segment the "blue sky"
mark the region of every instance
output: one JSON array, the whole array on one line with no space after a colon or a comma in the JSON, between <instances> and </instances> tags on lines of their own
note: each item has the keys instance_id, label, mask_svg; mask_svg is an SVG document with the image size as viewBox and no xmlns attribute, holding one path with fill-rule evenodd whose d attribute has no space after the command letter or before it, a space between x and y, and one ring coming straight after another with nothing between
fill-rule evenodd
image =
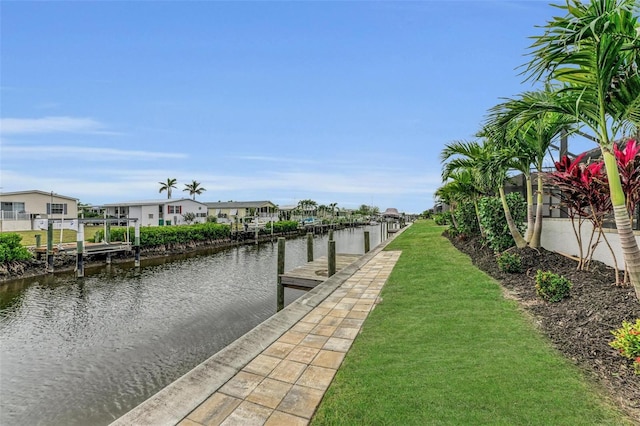
<instances>
[{"instance_id":1,"label":"blue sky","mask_svg":"<svg viewBox=\"0 0 640 426\"><path fill-rule=\"evenodd\" d=\"M337 203L339 208L355 208L364 204L416 214L434 206L433 192L441 185L439 154L446 142L473 138L491 106L533 87L520 76L517 68L527 61L528 37L540 33L538 27L559 12L545 1L479 1L223 2L155 1L119 2L1 2L1 82L0 186L4 192L34 189L76 197L83 203L93 204L167 197L158 184L172 177L179 181L172 198L189 196L183 187L196 179L206 190L198 201L237 201L268 200L280 205L296 204L303 198L322 204Z\"/></svg>"}]
</instances>

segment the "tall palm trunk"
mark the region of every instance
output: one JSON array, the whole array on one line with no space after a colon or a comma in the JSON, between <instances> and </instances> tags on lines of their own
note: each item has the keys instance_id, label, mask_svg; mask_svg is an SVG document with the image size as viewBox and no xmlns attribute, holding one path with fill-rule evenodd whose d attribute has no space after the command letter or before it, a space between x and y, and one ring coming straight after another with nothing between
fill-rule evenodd
<instances>
[{"instance_id":1,"label":"tall palm trunk","mask_svg":"<svg viewBox=\"0 0 640 426\"><path fill-rule=\"evenodd\" d=\"M527 173L525 176L526 193L527 201L527 228L526 233L524 238L529 243L534 233L534 227L533 200L533 192L531 178L530 174Z\"/></svg>"},{"instance_id":2,"label":"tall palm trunk","mask_svg":"<svg viewBox=\"0 0 640 426\"><path fill-rule=\"evenodd\" d=\"M478 202L478 198L474 196L473 200L475 211L476 217L480 232L482 238L484 238L486 234L483 226L481 222L479 209Z\"/></svg>"},{"instance_id":3,"label":"tall palm trunk","mask_svg":"<svg viewBox=\"0 0 640 426\"><path fill-rule=\"evenodd\" d=\"M615 156L606 147L602 147L603 156L607 173L607 177L609 184L616 226L620 241L625 263L625 269L628 274L631 283L634 287L637 296L640 300L640 249L633 233L631 221L626 206L625 196L623 192Z\"/></svg>"},{"instance_id":4,"label":"tall palm trunk","mask_svg":"<svg viewBox=\"0 0 640 426\"><path fill-rule=\"evenodd\" d=\"M511 215L509 207L507 203L506 196L504 191L504 187L501 185L499 188L500 197L503 207L504 212L508 227L517 247L519 248L523 248L527 246L527 243L519 231Z\"/></svg>"},{"instance_id":5,"label":"tall palm trunk","mask_svg":"<svg viewBox=\"0 0 640 426\"><path fill-rule=\"evenodd\" d=\"M537 203L536 210L535 223L532 237L529 241L530 247L535 248L539 248L541 245L542 221L543 203L543 189L542 187L543 183L542 174L538 171L537 182Z\"/></svg>"}]
</instances>

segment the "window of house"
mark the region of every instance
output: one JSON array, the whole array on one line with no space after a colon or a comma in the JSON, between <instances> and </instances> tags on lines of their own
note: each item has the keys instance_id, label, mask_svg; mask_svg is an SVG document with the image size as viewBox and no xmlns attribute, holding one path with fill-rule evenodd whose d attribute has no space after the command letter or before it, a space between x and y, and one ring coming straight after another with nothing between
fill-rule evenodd
<instances>
[{"instance_id":1,"label":"window of house","mask_svg":"<svg viewBox=\"0 0 640 426\"><path fill-rule=\"evenodd\" d=\"M168 205L168 214L181 214L182 212L182 206L176 206Z\"/></svg>"},{"instance_id":2,"label":"window of house","mask_svg":"<svg viewBox=\"0 0 640 426\"><path fill-rule=\"evenodd\" d=\"M153 219L154 218L154 214L149 214L148 217L148 219Z\"/></svg>"},{"instance_id":3,"label":"window of house","mask_svg":"<svg viewBox=\"0 0 640 426\"><path fill-rule=\"evenodd\" d=\"M67 204L65 203L47 203L47 214L53 214L51 215L60 214L67 214Z\"/></svg>"},{"instance_id":4,"label":"window of house","mask_svg":"<svg viewBox=\"0 0 640 426\"><path fill-rule=\"evenodd\" d=\"M0 210L5 211L21 213L25 213L25 203L23 202L2 202L0 205Z\"/></svg>"}]
</instances>

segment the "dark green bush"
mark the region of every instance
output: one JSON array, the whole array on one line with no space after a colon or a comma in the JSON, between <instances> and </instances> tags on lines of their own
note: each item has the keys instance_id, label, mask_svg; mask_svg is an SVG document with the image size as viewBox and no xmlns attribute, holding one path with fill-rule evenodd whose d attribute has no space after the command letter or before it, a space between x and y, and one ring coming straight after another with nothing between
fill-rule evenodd
<instances>
[{"instance_id":1,"label":"dark green bush","mask_svg":"<svg viewBox=\"0 0 640 426\"><path fill-rule=\"evenodd\" d=\"M499 269L504 272L509 273L522 273L522 264L521 257L516 253L503 252L497 257L497 261Z\"/></svg>"},{"instance_id":2,"label":"dark green bush","mask_svg":"<svg viewBox=\"0 0 640 426\"><path fill-rule=\"evenodd\" d=\"M438 213L433 216L434 220L437 225L448 225L452 223L451 218L451 213L448 211L440 213Z\"/></svg>"},{"instance_id":3,"label":"dark green bush","mask_svg":"<svg viewBox=\"0 0 640 426\"><path fill-rule=\"evenodd\" d=\"M0 263L4 263L14 261L19 261L31 259L32 255L27 248L21 245L22 236L15 233L0 233Z\"/></svg>"},{"instance_id":4,"label":"dark green bush","mask_svg":"<svg viewBox=\"0 0 640 426\"><path fill-rule=\"evenodd\" d=\"M566 278L550 271L546 271L538 270L536 276L536 293L543 299L550 302L557 302L568 296L570 290L573 284Z\"/></svg>"},{"instance_id":5,"label":"dark green bush","mask_svg":"<svg viewBox=\"0 0 640 426\"><path fill-rule=\"evenodd\" d=\"M463 234L469 236L481 234L476 213L474 204L470 201L466 201L459 204L459 205L455 212L456 226L457 234Z\"/></svg>"},{"instance_id":6,"label":"dark green bush","mask_svg":"<svg viewBox=\"0 0 640 426\"><path fill-rule=\"evenodd\" d=\"M479 202L479 212L482 225L485 232L485 237L490 247L496 252L501 252L516 245L509 230L501 201L499 197L482 197ZM506 197L510 212L516 225L522 234L526 225L526 202L520 193L509 193Z\"/></svg>"},{"instance_id":7,"label":"dark green bush","mask_svg":"<svg viewBox=\"0 0 640 426\"><path fill-rule=\"evenodd\" d=\"M265 232L271 233L271 226L273 226L273 233L284 233L296 231L298 228L298 221L279 221L277 222L270 222L265 228Z\"/></svg>"},{"instance_id":8,"label":"dark green bush","mask_svg":"<svg viewBox=\"0 0 640 426\"><path fill-rule=\"evenodd\" d=\"M230 234L230 228L228 225L213 223L178 226L146 227L140 227L140 246L145 247L181 243L187 243L195 241L202 241L215 240L229 238ZM112 227L110 230L111 241L125 241L125 236L128 228L129 232L129 241L133 242L135 231L133 227L126 228L122 227ZM99 230L95 236L95 241L101 241L104 237L104 230Z\"/></svg>"}]
</instances>

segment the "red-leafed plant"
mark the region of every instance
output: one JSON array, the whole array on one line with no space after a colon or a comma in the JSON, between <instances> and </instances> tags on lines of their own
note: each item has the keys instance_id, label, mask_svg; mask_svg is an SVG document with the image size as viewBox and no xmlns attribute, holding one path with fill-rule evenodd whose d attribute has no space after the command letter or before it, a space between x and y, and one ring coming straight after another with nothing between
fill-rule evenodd
<instances>
[{"instance_id":1,"label":"red-leafed plant","mask_svg":"<svg viewBox=\"0 0 640 426\"><path fill-rule=\"evenodd\" d=\"M627 210L631 219L633 220L633 214L640 201L640 145L636 140L630 139L626 143L623 149L619 148L618 144L614 144L614 151L619 171L623 192L625 193Z\"/></svg>"},{"instance_id":2,"label":"red-leafed plant","mask_svg":"<svg viewBox=\"0 0 640 426\"><path fill-rule=\"evenodd\" d=\"M635 140L631 139L626 142L624 148L620 148L618 144L614 144L614 152L619 172L622 188L625 195L626 207L631 223L633 223L633 215L640 201L640 144ZM624 281L627 282L628 278L628 267L625 267L625 272Z\"/></svg>"},{"instance_id":3,"label":"red-leafed plant","mask_svg":"<svg viewBox=\"0 0 640 426\"><path fill-rule=\"evenodd\" d=\"M555 165L556 171L546 174L547 182L559 189L561 202L571 220L573 228L579 247L579 259L577 268L581 270L588 270L594 252L601 239L611 248L602 229L602 224L605 218L612 210L612 206L608 190L608 184L604 171L604 163L599 161L588 164L581 162L586 154L582 154L572 160L564 155ZM587 219L594 225L585 251L581 229L583 224Z\"/></svg>"}]
</instances>

